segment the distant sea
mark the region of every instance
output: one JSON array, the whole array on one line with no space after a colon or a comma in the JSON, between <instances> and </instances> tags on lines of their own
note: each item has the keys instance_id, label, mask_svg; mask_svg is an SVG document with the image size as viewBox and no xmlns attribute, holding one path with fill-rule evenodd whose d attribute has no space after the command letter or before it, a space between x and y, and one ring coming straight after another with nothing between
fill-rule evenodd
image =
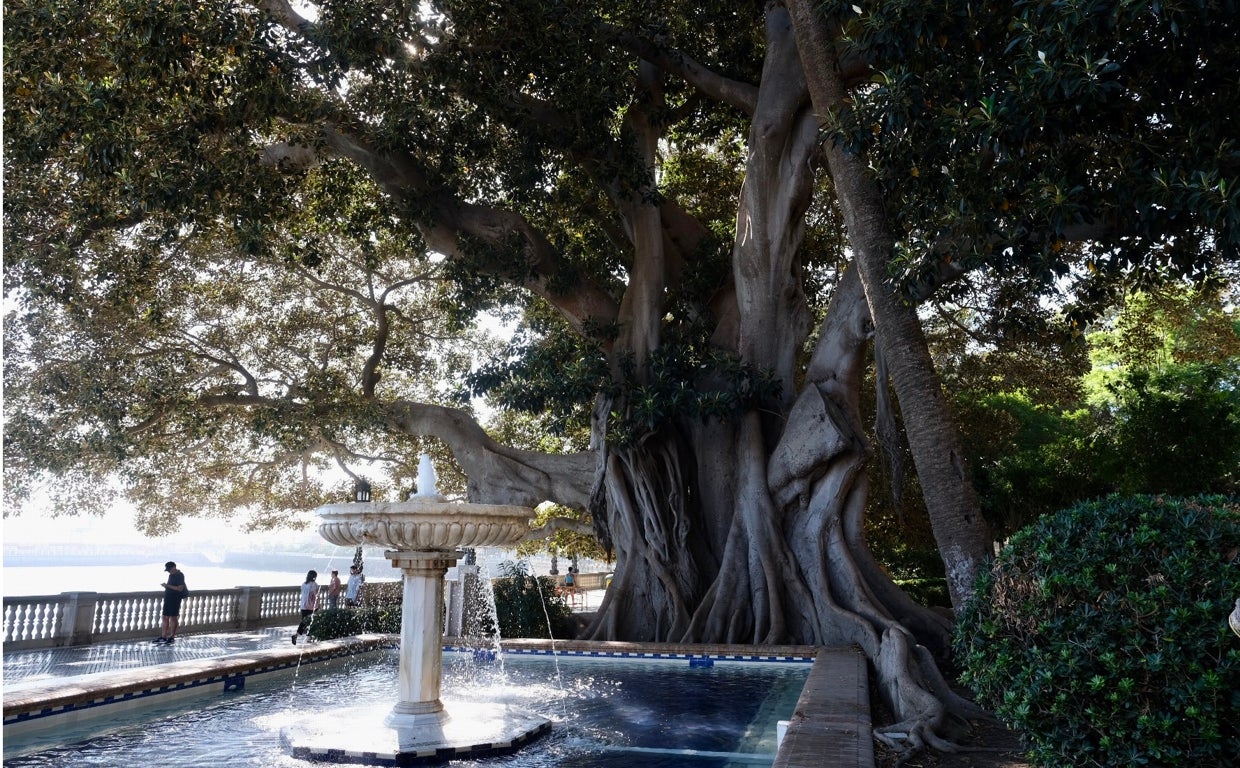
<instances>
[{"instance_id":1,"label":"distant sea","mask_svg":"<svg viewBox=\"0 0 1240 768\"><path fill-rule=\"evenodd\" d=\"M0 594L6 597L50 595L73 591L116 592L147 591L162 591L160 584L166 580L162 562L145 565L105 565L31 566L3 567ZM228 589L239 586L259 586L263 587L298 586L304 581L307 569L314 568L320 572L319 583L325 583L332 567L341 571L342 581L347 579L349 562L331 564L318 562L311 558L306 568L298 570L261 570L212 566L183 565L180 569L185 573L187 586L192 590ZM395 580L400 575L385 560L366 567L368 580Z\"/></svg>"},{"instance_id":2,"label":"distant sea","mask_svg":"<svg viewBox=\"0 0 1240 768\"><path fill-rule=\"evenodd\" d=\"M57 594L74 591L115 592L160 591L165 578L163 567L165 559L174 559L185 574L187 586L192 590L229 589L240 586L278 587L301 585L309 569L318 570L320 584L325 584L333 568L339 570L343 582L347 579L353 552L342 548L340 555L282 553L278 554L228 553L224 563L214 563L199 555L158 559L144 564L108 562L108 557L101 557L98 565L85 564L80 557L64 564L32 563L29 558L5 558L0 574L0 595L10 597ZM366 553L365 572L368 581L399 581L400 573L377 551ZM511 557L510 553L487 551L488 557L479 557L479 563L487 567L492 575L500 575L498 563ZM540 575L547 574L550 563L544 555L525 562L527 569ZM582 560L582 571L611 570L607 564ZM560 559L561 571L567 568L567 559ZM451 569L447 577L455 579L455 569Z\"/></svg>"}]
</instances>

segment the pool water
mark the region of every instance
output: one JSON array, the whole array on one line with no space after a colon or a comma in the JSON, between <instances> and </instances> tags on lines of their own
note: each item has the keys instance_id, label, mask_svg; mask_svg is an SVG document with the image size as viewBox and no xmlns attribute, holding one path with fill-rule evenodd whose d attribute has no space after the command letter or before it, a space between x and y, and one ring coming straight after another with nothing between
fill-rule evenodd
<instances>
[{"instance_id":1,"label":"pool water","mask_svg":"<svg viewBox=\"0 0 1240 768\"><path fill-rule=\"evenodd\" d=\"M720 661L709 667L694 667L686 660L639 660L598 657L504 655L481 665L465 653L445 655L442 700L450 713L454 702L492 702L536 713L553 721L552 732L512 755L450 761L449 766L510 766L514 768L710 768L770 766L775 756L777 722L790 716L810 668L810 663ZM110 722L104 735L75 734L62 730L49 735L57 745L5 744L5 768L80 766L115 768L148 765L257 768L305 768L333 763L312 763L292 758L280 741L280 728L311 718L331 718L347 734L355 711L395 703L398 660L394 650L349 659L329 672L302 671L295 678L247 684L247 689L185 704L135 720Z\"/></svg>"}]
</instances>

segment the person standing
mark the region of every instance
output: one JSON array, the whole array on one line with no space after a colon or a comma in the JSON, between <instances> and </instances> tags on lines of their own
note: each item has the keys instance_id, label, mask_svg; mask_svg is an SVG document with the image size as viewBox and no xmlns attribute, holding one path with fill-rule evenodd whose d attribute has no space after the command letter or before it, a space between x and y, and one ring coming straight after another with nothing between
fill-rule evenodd
<instances>
[{"instance_id":1,"label":"person standing","mask_svg":"<svg viewBox=\"0 0 1240 768\"><path fill-rule=\"evenodd\" d=\"M174 561L168 561L165 565L165 571L168 575L167 581L161 584L165 591L162 613L161 636L151 642L167 645L174 643L179 621L179 612L181 603L186 593L184 572L179 571Z\"/></svg>"},{"instance_id":2,"label":"person standing","mask_svg":"<svg viewBox=\"0 0 1240 768\"><path fill-rule=\"evenodd\" d=\"M351 567L346 590L346 605L351 607L359 605L360 601L360 591L365 582L365 578L360 566L355 565Z\"/></svg>"},{"instance_id":3,"label":"person standing","mask_svg":"<svg viewBox=\"0 0 1240 768\"><path fill-rule=\"evenodd\" d=\"M328 608L333 609L338 608L339 598L342 591L342 583L338 574L338 570L332 570L328 590Z\"/></svg>"},{"instance_id":4,"label":"person standing","mask_svg":"<svg viewBox=\"0 0 1240 768\"><path fill-rule=\"evenodd\" d=\"M314 569L307 572L306 579L301 588L301 602L300 606L301 620L296 631L291 638L292 643L296 645L298 636L307 632L314 612L316 608L319 589L317 582L317 573Z\"/></svg>"}]
</instances>

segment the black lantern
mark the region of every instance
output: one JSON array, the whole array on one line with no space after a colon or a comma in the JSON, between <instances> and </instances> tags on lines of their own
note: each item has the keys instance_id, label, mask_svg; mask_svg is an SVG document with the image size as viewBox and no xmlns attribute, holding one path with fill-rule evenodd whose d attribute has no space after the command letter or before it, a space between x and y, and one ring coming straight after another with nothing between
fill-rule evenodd
<instances>
[{"instance_id":1,"label":"black lantern","mask_svg":"<svg viewBox=\"0 0 1240 768\"><path fill-rule=\"evenodd\" d=\"M371 498L371 487L368 481L359 478L355 482L355 502L370 502Z\"/></svg>"}]
</instances>

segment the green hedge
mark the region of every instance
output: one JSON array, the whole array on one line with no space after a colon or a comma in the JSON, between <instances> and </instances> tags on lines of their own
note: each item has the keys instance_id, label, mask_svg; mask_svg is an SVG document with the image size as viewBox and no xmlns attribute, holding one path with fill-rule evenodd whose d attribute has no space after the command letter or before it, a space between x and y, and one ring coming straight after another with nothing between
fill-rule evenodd
<instances>
[{"instance_id":1,"label":"green hedge","mask_svg":"<svg viewBox=\"0 0 1240 768\"><path fill-rule=\"evenodd\" d=\"M502 576L492 580L500 638L572 638L574 632L572 611L565 599L556 592L555 578L548 576L535 577L529 574L523 566L508 562L501 565ZM483 631L493 635L493 626L487 626Z\"/></svg>"},{"instance_id":2,"label":"green hedge","mask_svg":"<svg viewBox=\"0 0 1240 768\"><path fill-rule=\"evenodd\" d=\"M533 577L520 566L506 562L501 568L504 575L492 580L496 612L501 638L572 638L574 625L571 607L555 590L555 580L550 576ZM321 641L365 633L401 633L401 605L393 597L399 594L399 582L364 586L363 596L367 607L322 610L315 613L308 630L309 635ZM467 635L493 637L496 631L495 622L488 611L483 610L467 617ZM471 594L467 596L467 604L474 607L489 605L489 600L472 593L479 582L471 581ZM371 590L378 585L383 590ZM376 607L372 601L383 603Z\"/></svg>"},{"instance_id":3,"label":"green hedge","mask_svg":"<svg viewBox=\"0 0 1240 768\"><path fill-rule=\"evenodd\" d=\"M308 635L319 640L326 640L366 633L401 633L401 607L388 607L374 608L364 607L353 609L326 609L315 613L308 628Z\"/></svg>"},{"instance_id":4,"label":"green hedge","mask_svg":"<svg viewBox=\"0 0 1240 768\"><path fill-rule=\"evenodd\" d=\"M1141 496L1106 498L1049 515L1015 535L978 582L974 598L959 615L954 642L964 681L983 703L1022 734L1034 762L1040 766L1174 766L1234 764L1240 757L1240 640L1229 631L1227 617L1240 593L1240 499L1216 497L1189 499Z\"/></svg>"}]
</instances>

